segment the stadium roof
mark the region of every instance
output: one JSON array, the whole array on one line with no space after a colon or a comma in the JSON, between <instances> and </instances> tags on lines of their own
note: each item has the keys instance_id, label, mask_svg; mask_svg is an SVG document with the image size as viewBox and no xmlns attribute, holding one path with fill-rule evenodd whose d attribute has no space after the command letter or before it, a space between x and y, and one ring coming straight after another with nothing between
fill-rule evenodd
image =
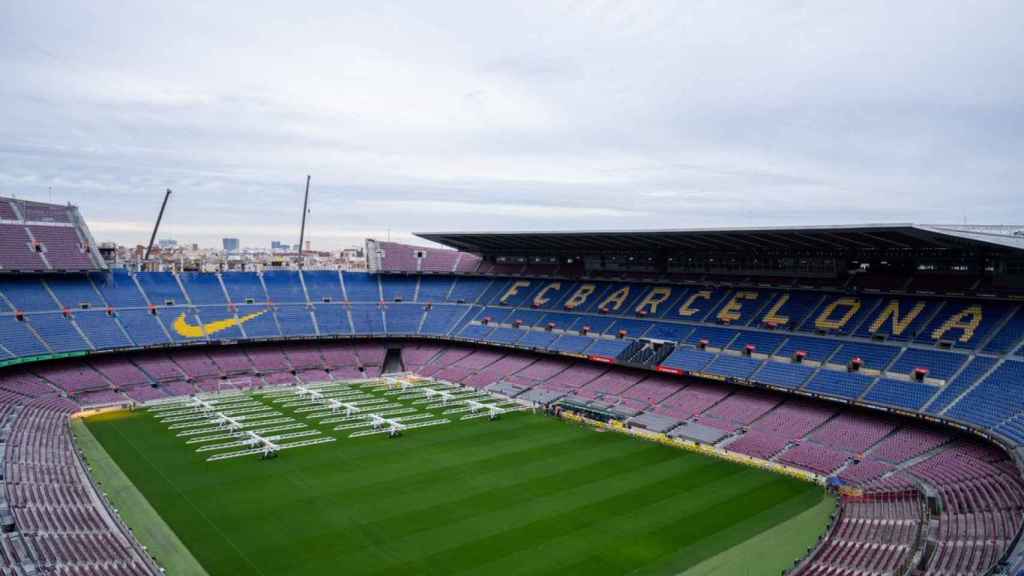
<instances>
[{"instance_id":1,"label":"stadium roof","mask_svg":"<svg viewBox=\"0 0 1024 576\"><path fill-rule=\"evenodd\" d=\"M826 251L831 252L856 252L902 250L952 250L1008 252L1024 251L1024 226L987 225L983 226L927 225L898 223L839 226L681 229L672 230L496 232L416 233L418 237L466 252L489 254L571 254L668 251L727 252L761 251L784 252Z\"/></svg>"}]
</instances>

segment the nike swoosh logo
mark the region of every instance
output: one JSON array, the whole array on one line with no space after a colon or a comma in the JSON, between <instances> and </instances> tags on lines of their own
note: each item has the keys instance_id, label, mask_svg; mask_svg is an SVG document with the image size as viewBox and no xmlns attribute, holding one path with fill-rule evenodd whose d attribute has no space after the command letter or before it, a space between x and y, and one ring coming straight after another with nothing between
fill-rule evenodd
<instances>
[{"instance_id":1,"label":"nike swoosh logo","mask_svg":"<svg viewBox=\"0 0 1024 576\"><path fill-rule=\"evenodd\" d=\"M236 318L231 318L220 320L198 325L193 325L188 323L185 312L182 312L177 318L173 324L174 331L181 336L188 338L200 338L205 336L214 334L245 323L266 313L269 310L264 310Z\"/></svg>"}]
</instances>

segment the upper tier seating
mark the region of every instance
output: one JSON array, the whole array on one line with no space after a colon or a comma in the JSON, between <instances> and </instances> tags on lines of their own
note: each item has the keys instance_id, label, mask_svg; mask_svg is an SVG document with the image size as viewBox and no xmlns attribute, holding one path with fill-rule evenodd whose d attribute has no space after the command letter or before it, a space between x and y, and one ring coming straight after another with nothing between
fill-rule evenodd
<instances>
[{"instance_id":1,"label":"upper tier seating","mask_svg":"<svg viewBox=\"0 0 1024 576\"><path fill-rule=\"evenodd\" d=\"M0 198L0 272L92 271L100 269L99 261L94 259L88 242L89 234L75 207L40 203L11 198Z\"/></svg>"},{"instance_id":2,"label":"upper tier seating","mask_svg":"<svg viewBox=\"0 0 1024 576\"><path fill-rule=\"evenodd\" d=\"M260 276L253 272L229 272L222 274L223 285L227 292L230 302L237 303L262 303L267 302L268 298L262 284ZM192 289L188 288L191 294Z\"/></svg>"},{"instance_id":3,"label":"upper tier seating","mask_svg":"<svg viewBox=\"0 0 1024 576\"><path fill-rule=\"evenodd\" d=\"M0 223L0 270L38 271L47 270L46 266L41 255L41 251L37 250L25 226L4 223Z\"/></svg>"},{"instance_id":4,"label":"upper tier seating","mask_svg":"<svg viewBox=\"0 0 1024 576\"><path fill-rule=\"evenodd\" d=\"M75 228L71 227L63 227L30 225L26 227L36 242L42 247L42 251L51 268L57 270L87 270L96 269L86 247Z\"/></svg>"},{"instance_id":5,"label":"upper tier seating","mask_svg":"<svg viewBox=\"0 0 1024 576\"><path fill-rule=\"evenodd\" d=\"M906 410L918 410L991 429L1014 441L1021 441L1024 404L1013 396L1019 389L1018 360L1003 361L989 354L1004 354L1024 347L1024 313L1018 304L932 297L835 294L803 290L662 285L618 281L419 275L382 276L355 272L311 271L307 272L137 273L117 271L65 276L3 277L0 287L0 360L58 352L73 352L215 340L292 337L340 337L389 334L452 337L616 361L651 361L630 347L639 337L667 342L666 357L657 359L663 372L694 372ZM954 350L938 349L939 342Z\"/></svg>"}]
</instances>

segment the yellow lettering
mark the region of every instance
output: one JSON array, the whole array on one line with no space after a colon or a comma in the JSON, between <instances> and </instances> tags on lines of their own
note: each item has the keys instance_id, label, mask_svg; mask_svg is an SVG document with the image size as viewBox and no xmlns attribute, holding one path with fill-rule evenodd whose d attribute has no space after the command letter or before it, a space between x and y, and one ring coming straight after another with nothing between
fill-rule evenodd
<instances>
[{"instance_id":1,"label":"yellow lettering","mask_svg":"<svg viewBox=\"0 0 1024 576\"><path fill-rule=\"evenodd\" d=\"M859 310L861 306L859 299L851 297L842 297L828 305L815 321L815 326L820 329L827 330L831 329L836 330L840 329L846 325ZM836 310L841 307L846 309L842 316L837 319L833 319L832 317Z\"/></svg>"},{"instance_id":2,"label":"yellow lettering","mask_svg":"<svg viewBox=\"0 0 1024 576\"><path fill-rule=\"evenodd\" d=\"M869 333L874 333L880 330L884 326L887 321L891 319L892 326L891 331L892 335L901 335L925 308L926 304L920 301L916 302L911 310L904 317L900 318L899 300L894 299L885 307L869 328Z\"/></svg>"},{"instance_id":3,"label":"yellow lettering","mask_svg":"<svg viewBox=\"0 0 1024 576\"><path fill-rule=\"evenodd\" d=\"M507 300L519 292L520 289L530 286L530 281L524 280L514 281L513 283L499 301L501 304L505 304Z\"/></svg>"},{"instance_id":4,"label":"yellow lettering","mask_svg":"<svg viewBox=\"0 0 1024 576\"><path fill-rule=\"evenodd\" d=\"M702 310L691 307L697 299L710 300L712 295L710 291L704 290L694 293L688 298L680 308L678 312L679 316L689 317L698 313Z\"/></svg>"},{"instance_id":5,"label":"yellow lettering","mask_svg":"<svg viewBox=\"0 0 1024 576\"><path fill-rule=\"evenodd\" d=\"M669 298L672 293L672 289L668 287L653 287L651 290L635 308L636 313L645 311L651 314L656 313L658 306ZM650 310L645 310L648 306Z\"/></svg>"},{"instance_id":6,"label":"yellow lettering","mask_svg":"<svg viewBox=\"0 0 1024 576\"><path fill-rule=\"evenodd\" d=\"M560 290L561 286L561 282L553 282L543 288L538 292L533 300L533 304L537 306L542 306L552 300L545 295L552 290Z\"/></svg>"},{"instance_id":7,"label":"yellow lettering","mask_svg":"<svg viewBox=\"0 0 1024 576\"><path fill-rule=\"evenodd\" d=\"M958 329L963 330L958 340L963 343L969 342L973 337L977 328L983 320L983 312L981 306L977 305L973 305L964 309L951 317L947 320L938 328L933 331L932 336L932 340L941 340L948 330Z\"/></svg>"},{"instance_id":8,"label":"yellow lettering","mask_svg":"<svg viewBox=\"0 0 1024 576\"><path fill-rule=\"evenodd\" d=\"M738 291L726 305L722 307L717 315L718 320L734 322L741 319L741 312L744 300L756 300L758 296L758 292L746 291Z\"/></svg>"},{"instance_id":9,"label":"yellow lettering","mask_svg":"<svg viewBox=\"0 0 1024 576\"><path fill-rule=\"evenodd\" d=\"M582 284L566 302L565 306L569 308L576 308L585 303L588 298L594 291L596 287L594 284Z\"/></svg>"},{"instance_id":10,"label":"yellow lettering","mask_svg":"<svg viewBox=\"0 0 1024 576\"><path fill-rule=\"evenodd\" d=\"M630 291L629 287L625 286L612 294L603 300L598 307L599 309L608 307L609 304L615 304L609 310L616 311L622 306Z\"/></svg>"},{"instance_id":11,"label":"yellow lettering","mask_svg":"<svg viewBox=\"0 0 1024 576\"><path fill-rule=\"evenodd\" d=\"M780 315L780 311L790 298L790 294L782 294L773 306L769 310L763 318L763 322L767 324L774 324L779 326L783 326L789 323L790 318L787 316Z\"/></svg>"}]
</instances>

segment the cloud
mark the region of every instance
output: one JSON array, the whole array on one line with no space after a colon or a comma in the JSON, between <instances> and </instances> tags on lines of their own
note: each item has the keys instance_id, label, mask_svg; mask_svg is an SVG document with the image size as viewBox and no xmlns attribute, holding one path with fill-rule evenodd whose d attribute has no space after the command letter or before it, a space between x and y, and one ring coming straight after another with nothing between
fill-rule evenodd
<instances>
[{"instance_id":1,"label":"cloud","mask_svg":"<svg viewBox=\"0 0 1024 576\"><path fill-rule=\"evenodd\" d=\"M509 204L498 201L482 203L476 202L441 201L391 200L360 200L355 203L356 211L380 214L385 218L390 214L397 212L416 213L422 216L477 215L487 218L506 217L551 220L582 219L595 216L615 218L620 217L635 217L650 216L651 212L611 207L587 206Z\"/></svg>"},{"instance_id":2,"label":"cloud","mask_svg":"<svg viewBox=\"0 0 1024 576\"><path fill-rule=\"evenodd\" d=\"M952 3L729 2L708 4L650 1L621 5L597 2L493 4L400 2L367 6L311 1L297 11L273 5L136 5L102 0L78 4L11 3L0 6L0 104L0 194L79 203L99 240L145 242L165 187L175 189L163 230L209 243L231 234L251 245L296 236L305 174L313 174L311 236L324 246L340 246L390 231L396 239L424 229L666 228L883 221L1020 222L1024 213L1019 197L1024 169L1024 47L1018 33L1024 5L1004 0L964 8Z\"/></svg>"}]
</instances>

